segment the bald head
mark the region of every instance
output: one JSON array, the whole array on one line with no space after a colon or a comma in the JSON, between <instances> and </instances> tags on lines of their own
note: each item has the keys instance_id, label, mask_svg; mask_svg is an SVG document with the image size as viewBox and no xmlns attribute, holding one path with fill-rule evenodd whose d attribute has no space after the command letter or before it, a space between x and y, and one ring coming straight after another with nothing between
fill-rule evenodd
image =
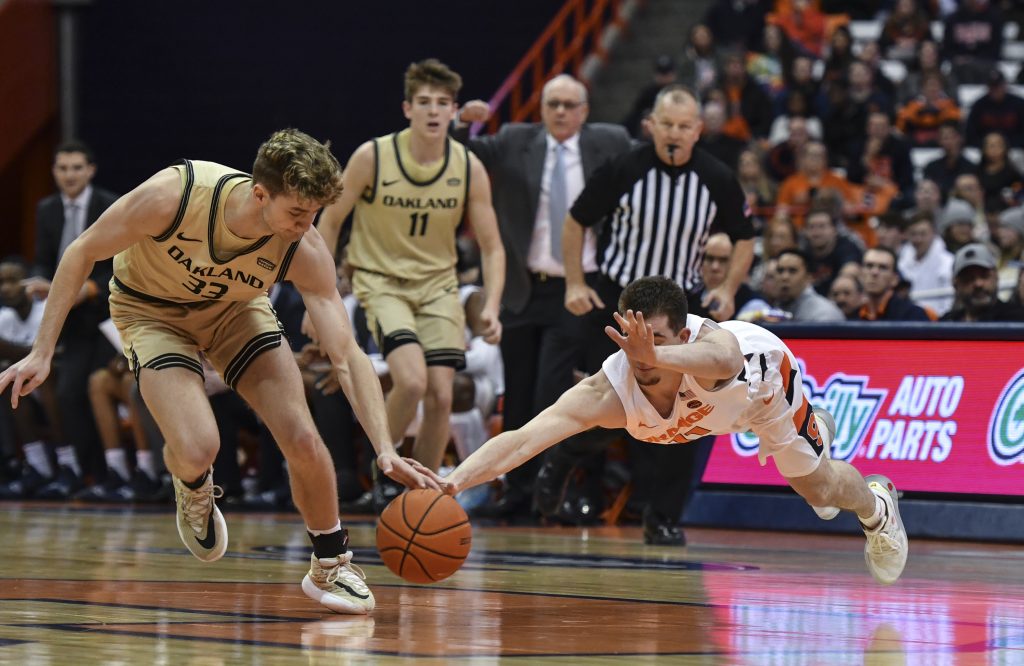
<instances>
[{"instance_id":1,"label":"bald head","mask_svg":"<svg viewBox=\"0 0 1024 666\"><path fill-rule=\"evenodd\" d=\"M725 233L716 233L708 238L705 245L705 252L701 267L702 278L707 289L715 289L723 283L727 275L733 247L733 243Z\"/></svg>"},{"instance_id":2,"label":"bald head","mask_svg":"<svg viewBox=\"0 0 1024 666\"><path fill-rule=\"evenodd\" d=\"M568 74L561 74L548 81L542 89L541 108L541 116L546 128L555 140L561 143L578 133L588 114L587 91L583 84Z\"/></svg>"}]
</instances>

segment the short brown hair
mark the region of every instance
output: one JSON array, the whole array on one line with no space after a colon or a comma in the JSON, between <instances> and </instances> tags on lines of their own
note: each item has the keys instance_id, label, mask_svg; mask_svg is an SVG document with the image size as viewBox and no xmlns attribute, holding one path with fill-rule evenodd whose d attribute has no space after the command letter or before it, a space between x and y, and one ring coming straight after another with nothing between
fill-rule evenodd
<instances>
[{"instance_id":1,"label":"short brown hair","mask_svg":"<svg viewBox=\"0 0 1024 666\"><path fill-rule=\"evenodd\" d=\"M627 310L642 312L646 320L664 314L667 318L669 326L675 333L686 327L688 308L686 295L682 288L675 282L667 278L658 276L649 276L632 281L621 293L618 304L619 313L624 315Z\"/></svg>"},{"instance_id":2,"label":"short brown hair","mask_svg":"<svg viewBox=\"0 0 1024 666\"><path fill-rule=\"evenodd\" d=\"M462 86L462 80L460 75L453 71L445 64L434 58L421 61L410 64L405 74L405 100L411 102L414 95L422 87L427 86L441 89L449 93L455 101Z\"/></svg>"},{"instance_id":3,"label":"short brown hair","mask_svg":"<svg viewBox=\"0 0 1024 666\"><path fill-rule=\"evenodd\" d=\"M289 128L277 131L260 146L253 168L253 181L264 186L273 197L283 193L296 194L299 198L327 205L336 201L342 191L341 168L337 160L329 149L329 142L325 145L308 135L296 129Z\"/></svg>"}]
</instances>

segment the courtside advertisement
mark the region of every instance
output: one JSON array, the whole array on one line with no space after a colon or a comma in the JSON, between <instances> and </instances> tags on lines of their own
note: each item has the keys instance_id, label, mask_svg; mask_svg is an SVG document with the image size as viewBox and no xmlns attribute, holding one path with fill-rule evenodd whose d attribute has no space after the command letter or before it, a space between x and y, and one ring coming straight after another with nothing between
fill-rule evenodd
<instances>
[{"instance_id":1,"label":"courtside advertisement","mask_svg":"<svg viewBox=\"0 0 1024 666\"><path fill-rule=\"evenodd\" d=\"M850 340L796 339L785 341L799 361L805 394L813 405L825 407L836 417L837 433L831 449L832 457L850 462L864 474L881 473L891 477L901 490L929 492L1024 496L1024 341ZM786 485L770 460L763 468L757 461L758 440L750 433L718 437L703 478L707 483Z\"/></svg>"}]
</instances>

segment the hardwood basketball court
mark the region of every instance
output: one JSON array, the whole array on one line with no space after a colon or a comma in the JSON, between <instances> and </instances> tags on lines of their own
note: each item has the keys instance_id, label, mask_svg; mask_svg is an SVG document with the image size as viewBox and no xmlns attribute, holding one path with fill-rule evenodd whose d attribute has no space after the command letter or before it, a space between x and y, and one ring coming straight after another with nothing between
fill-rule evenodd
<instances>
[{"instance_id":1,"label":"hardwood basketball court","mask_svg":"<svg viewBox=\"0 0 1024 666\"><path fill-rule=\"evenodd\" d=\"M864 568L861 537L689 529L686 549L643 546L638 528L580 529L475 527L472 554L464 567L448 580L429 586L408 585L384 569L373 547L374 523L349 521L356 558L377 597L377 608L370 617L334 616L304 596L299 588L311 548L296 514L227 514L231 542L225 558L207 565L191 557L178 540L171 511L7 503L0 506L0 664L218 664L485 663L609 664L662 662L680 664L839 664L1024 665L1024 551L1009 545L913 540L904 577L893 587L878 586Z\"/></svg>"}]
</instances>

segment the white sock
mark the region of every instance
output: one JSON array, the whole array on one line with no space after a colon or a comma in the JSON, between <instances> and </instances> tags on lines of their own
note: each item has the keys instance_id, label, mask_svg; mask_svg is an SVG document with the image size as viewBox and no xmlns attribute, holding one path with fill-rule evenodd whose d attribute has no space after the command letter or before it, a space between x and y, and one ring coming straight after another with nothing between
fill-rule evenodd
<instances>
[{"instance_id":1,"label":"white sock","mask_svg":"<svg viewBox=\"0 0 1024 666\"><path fill-rule=\"evenodd\" d=\"M59 465L67 467L73 471L78 477L82 476L82 472L73 445L66 445L56 448L57 461Z\"/></svg>"},{"instance_id":2,"label":"white sock","mask_svg":"<svg viewBox=\"0 0 1024 666\"><path fill-rule=\"evenodd\" d=\"M148 450L136 450L137 467L152 480L157 480L157 474L154 457L152 451Z\"/></svg>"},{"instance_id":3,"label":"white sock","mask_svg":"<svg viewBox=\"0 0 1024 666\"><path fill-rule=\"evenodd\" d=\"M865 528L872 530L877 529L881 525L887 514L887 510L886 505L882 498L877 494L873 492L876 501L874 511L869 519L860 518L860 521Z\"/></svg>"},{"instance_id":4,"label":"white sock","mask_svg":"<svg viewBox=\"0 0 1024 666\"><path fill-rule=\"evenodd\" d=\"M104 451L106 463L109 469L117 473L122 479L126 480L130 479L130 474L128 470L125 452L124 448L116 448L114 449L108 449Z\"/></svg>"},{"instance_id":5,"label":"white sock","mask_svg":"<svg viewBox=\"0 0 1024 666\"><path fill-rule=\"evenodd\" d=\"M340 531L341 529L340 518L335 526L329 529L325 530L313 530L307 526L306 528L309 533L314 536L319 536L329 534Z\"/></svg>"},{"instance_id":6,"label":"white sock","mask_svg":"<svg viewBox=\"0 0 1024 666\"><path fill-rule=\"evenodd\" d=\"M53 476L53 469L43 441L34 441L23 446L23 450L26 460L31 467L42 476L48 478Z\"/></svg>"}]
</instances>

